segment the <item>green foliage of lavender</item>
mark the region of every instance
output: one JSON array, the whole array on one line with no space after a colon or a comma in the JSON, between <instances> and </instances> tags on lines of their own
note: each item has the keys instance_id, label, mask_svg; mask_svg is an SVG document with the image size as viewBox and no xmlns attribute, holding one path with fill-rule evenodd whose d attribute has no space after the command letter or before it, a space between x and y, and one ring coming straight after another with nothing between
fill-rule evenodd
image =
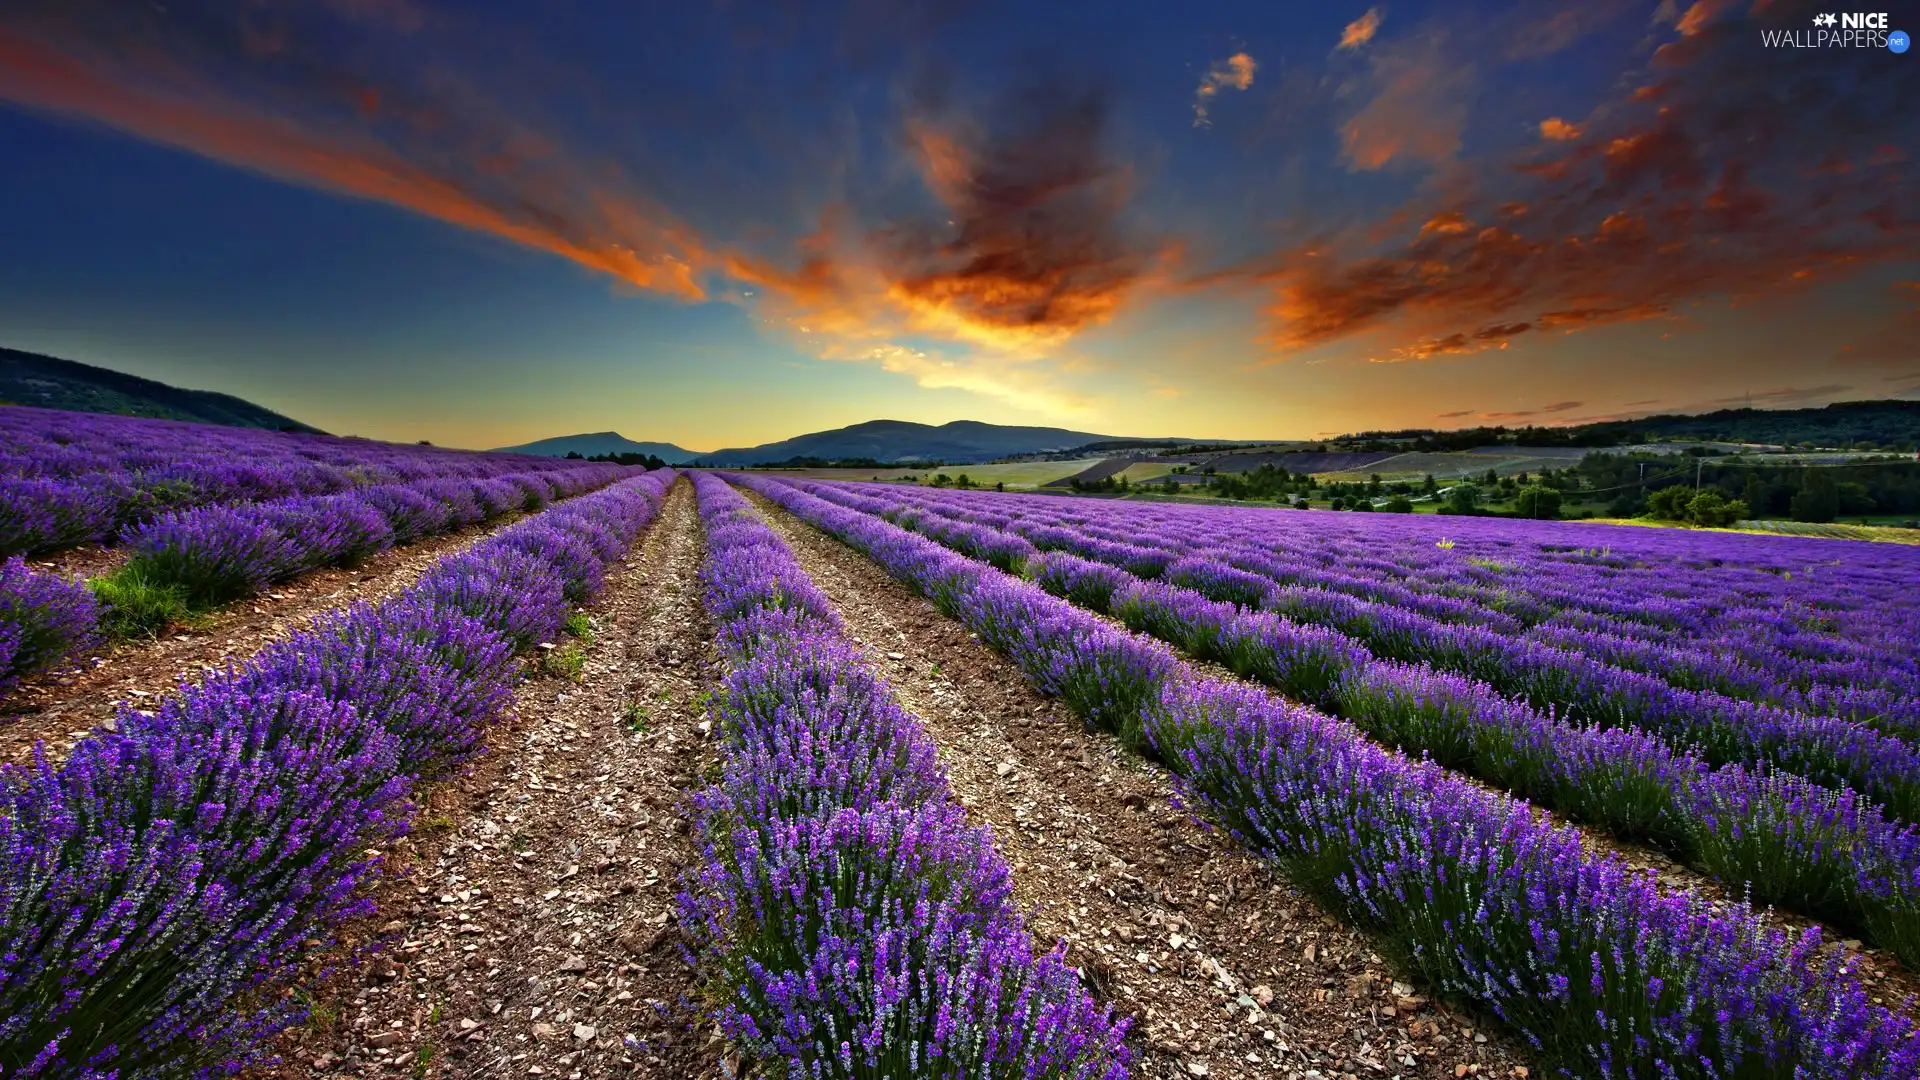
<instances>
[{"instance_id":1,"label":"green foliage of lavender","mask_svg":"<svg viewBox=\"0 0 1920 1080\"><path fill-rule=\"evenodd\" d=\"M1615 858L1589 854L1576 831L1542 822L1523 804L1375 744L1350 725L1247 685L1203 680L1169 663L1156 701L1142 711L1144 732L1195 800L1246 842L1343 910L1435 984L1494 1012L1574 1076L1910 1078L1920 1067L1920 1033L1911 1021L1874 1003L1815 929L1797 937L1773 929L1747 908L1717 909L1685 890L1668 893ZM912 583L942 575L932 567L960 556L869 515L897 508L887 499L833 488L755 477L741 481L874 558L898 578ZM1062 601L1023 584L978 574L976 587L1000 592L1024 589L1036 637L1117 656L1151 651L1150 645L1098 622L1070 640L1040 628L1074 618ZM1043 647L1009 654L1038 686L1047 686L1058 661ZM1010 602L979 609L1014 612Z\"/></svg>"},{"instance_id":2,"label":"green foliage of lavender","mask_svg":"<svg viewBox=\"0 0 1920 1080\"><path fill-rule=\"evenodd\" d=\"M701 866L679 899L684 922L699 944L721 1030L749 1051L783 1063L789 1075L867 1080L948 1077L1119 1080L1126 1075L1125 1027L1093 1004L1058 951L1038 955L1013 905L1008 870L984 831L967 824L925 735L841 633L838 617L781 542L721 480L702 474L695 478L711 554L703 578L730 665L713 706L725 738L720 780L696 796Z\"/></svg>"},{"instance_id":3,"label":"green foliage of lavender","mask_svg":"<svg viewBox=\"0 0 1920 1080\"><path fill-rule=\"evenodd\" d=\"M302 1019L297 998L282 990L316 953L331 947L339 923L371 909L361 887L379 869L378 849L405 829L416 784L472 756L519 675L515 644L562 621L567 568L542 562L515 546L512 529L436 565L426 583L385 602L351 608L167 698L151 713L125 708L112 727L81 740L63 764L38 753L32 766L0 766L0 846L10 855L0 885L0 1074L43 1079L233 1075L262 1055L276 1032ZM629 544L649 520L672 474L644 476L554 510ZM548 609L522 603L480 605L472 612L445 602L468 580L495 581L512 572Z\"/></svg>"}]
</instances>

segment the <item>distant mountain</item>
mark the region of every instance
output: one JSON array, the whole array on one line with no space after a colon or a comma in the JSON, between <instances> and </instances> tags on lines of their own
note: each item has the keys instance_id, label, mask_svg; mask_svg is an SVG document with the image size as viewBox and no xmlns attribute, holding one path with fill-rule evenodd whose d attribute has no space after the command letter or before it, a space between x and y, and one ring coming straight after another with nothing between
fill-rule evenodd
<instances>
[{"instance_id":1,"label":"distant mountain","mask_svg":"<svg viewBox=\"0 0 1920 1080\"><path fill-rule=\"evenodd\" d=\"M800 458L832 460L869 459L884 462L924 461L957 464L979 463L1009 456L1063 451L1095 443L1116 441L1114 436L1047 427L1005 426L973 421L955 421L936 426L892 420L877 420L747 448L730 448L699 456L699 462L727 466L775 463ZM1199 442L1192 439L1139 440L1165 444Z\"/></svg>"},{"instance_id":2,"label":"distant mountain","mask_svg":"<svg viewBox=\"0 0 1920 1080\"><path fill-rule=\"evenodd\" d=\"M671 443L633 441L613 431L547 438L520 445L500 448L496 451L554 457L564 457L572 451L586 457L607 454L628 454L656 456L670 465L685 464L700 456Z\"/></svg>"},{"instance_id":3,"label":"distant mountain","mask_svg":"<svg viewBox=\"0 0 1920 1080\"><path fill-rule=\"evenodd\" d=\"M242 399L222 393L177 388L161 382L90 365L7 348L0 348L0 404L14 404L63 410L124 415L215 424L238 427L320 433L318 429Z\"/></svg>"}]
</instances>

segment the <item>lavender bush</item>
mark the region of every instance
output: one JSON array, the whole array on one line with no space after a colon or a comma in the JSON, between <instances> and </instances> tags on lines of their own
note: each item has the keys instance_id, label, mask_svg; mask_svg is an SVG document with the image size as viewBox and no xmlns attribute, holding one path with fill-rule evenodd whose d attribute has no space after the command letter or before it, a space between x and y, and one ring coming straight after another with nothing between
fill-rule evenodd
<instances>
[{"instance_id":1,"label":"lavender bush","mask_svg":"<svg viewBox=\"0 0 1920 1080\"><path fill-rule=\"evenodd\" d=\"M1502 695L1491 685L1427 667L1374 660L1364 646L1335 629L1252 609L1163 581L1133 582L1110 596L1111 610L1130 626L1347 718L1381 743L1424 754L1626 839L1649 841L1763 902L1789 906L1870 938L1920 963L1920 830L1904 823L1901 804L1884 810L1843 787L1818 787L1790 773L1775 773L1761 754L1715 770L1725 754L1680 752L1637 728L1587 726ZM1852 754L1892 753L1895 764L1905 758L1894 743L1831 720L1793 725L1793 742L1815 746L1808 733L1821 732L1828 746ZM1247 582L1230 569L1216 579L1205 559L1187 558L1167 570L1187 582ZM1313 588L1329 611L1355 611L1376 605L1341 593ZM869 514L887 505L885 500L822 488ZM1795 828L1781 820L1784 806L1805 807L1807 819ZM1891 767L1881 777L1890 784L1904 773ZM1822 770L1790 756L1811 776Z\"/></svg>"},{"instance_id":2,"label":"lavender bush","mask_svg":"<svg viewBox=\"0 0 1920 1080\"><path fill-rule=\"evenodd\" d=\"M715 714L726 736L721 778L695 797L702 864L679 901L712 979L720 1029L752 1052L783 1061L790 1076L863 1078L964 1076L1117 1080L1125 1076L1124 1028L1089 999L1058 951L1038 956L1012 904L1007 869L984 831L967 825L923 732L840 633L838 618L777 537L718 479L702 474L695 478L712 556L703 576L731 666L715 699Z\"/></svg>"},{"instance_id":3,"label":"lavender bush","mask_svg":"<svg viewBox=\"0 0 1920 1080\"><path fill-rule=\"evenodd\" d=\"M18 557L0 563L0 693L6 690L22 676L46 668L96 642L99 608L93 595L87 588L54 575L33 571Z\"/></svg>"},{"instance_id":4,"label":"lavender bush","mask_svg":"<svg viewBox=\"0 0 1920 1080\"><path fill-rule=\"evenodd\" d=\"M578 491L575 478L619 469L598 464L506 454L483 454L315 435L297 435L199 424L0 406L0 555L45 553L78 544L109 540L166 514L209 505L235 505L305 496L331 496L438 477L461 484L467 501L473 500L472 481L508 477L510 492L493 484L487 490L515 509L540 506Z\"/></svg>"},{"instance_id":5,"label":"lavender bush","mask_svg":"<svg viewBox=\"0 0 1920 1080\"><path fill-rule=\"evenodd\" d=\"M1747 909L1717 910L1686 890L1668 892L1609 857L1590 854L1576 831L1541 823L1526 805L1379 746L1340 721L1239 684L1201 680L1172 664L1139 721L1151 745L1174 769L1190 795L1242 838L1373 931L1407 963L1448 991L1481 1002L1574 1075L1702 1077L1908 1077L1920 1066L1920 1032L1911 1021L1874 1004L1815 929L1797 937L1773 930ZM931 567L961 557L861 511L827 502L772 477L740 477L749 486L879 561L893 575L908 583L943 576ZM968 623L984 639L1017 640L1009 626L1021 608L1004 602L971 607L963 588L955 611L991 611L996 622ZM1114 655L1152 647L1111 626L1090 627L1079 648ZM1030 586L1025 607L1036 630L1063 617L1064 602ZM1037 685L1047 685L1044 653L1011 654ZM976 587L1004 593L1020 584L975 571Z\"/></svg>"},{"instance_id":6,"label":"lavender bush","mask_svg":"<svg viewBox=\"0 0 1920 1080\"><path fill-rule=\"evenodd\" d=\"M524 608L484 608L478 617L440 602L446 594L418 587L380 604L350 609L266 649L247 664L184 686L151 714L126 708L113 727L81 740L63 765L38 752L32 767L0 766L0 846L10 854L0 885L0 1075L45 1078L232 1075L260 1056L273 1033L302 1019L284 984L320 949L328 948L341 921L371 909L360 887L378 868L377 849L405 828L416 782L477 752L486 725L504 705L518 672L511 636L530 615ZM673 474L643 476L547 512L593 521L629 545L652 514ZM474 546L442 581L531 572L536 560L493 539ZM553 586L540 594L561 614L558 574L541 565Z\"/></svg>"}]
</instances>

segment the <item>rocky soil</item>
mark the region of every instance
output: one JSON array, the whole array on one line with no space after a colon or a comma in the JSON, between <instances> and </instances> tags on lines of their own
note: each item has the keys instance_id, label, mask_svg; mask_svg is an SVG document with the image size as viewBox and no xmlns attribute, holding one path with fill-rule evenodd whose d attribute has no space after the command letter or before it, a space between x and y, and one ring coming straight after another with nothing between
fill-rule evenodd
<instances>
[{"instance_id":1,"label":"rocky soil","mask_svg":"<svg viewBox=\"0 0 1920 1080\"><path fill-rule=\"evenodd\" d=\"M1476 1017L1431 1001L1354 933L1220 834L1203 828L1172 802L1169 777L1102 734L1088 732L1061 707L1034 692L1015 669L858 553L754 497L912 711L925 723L973 820L989 827L1014 869L1014 883L1041 941L1064 940L1093 990L1135 1020L1138 1077L1391 1078L1529 1075L1532 1055Z\"/></svg>"},{"instance_id":2,"label":"rocky soil","mask_svg":"<svg viewBox=\"0 0 1920 1080\"><path fill-rule=\"evenodd\" d=\"M46 742L49 754L59 759L94 726L110 720L122 703L138 704L173 690L180 680L196 678L210 668L243 661L260 648L301 628L313 617L357 601L373 601L408 587L439 559L459 551L518 520L517 516L381 552L356 569L323 569L280 584L267 593L212 611L190 627L179 628L154 641L136 640L113 644L28 680L0 700L0 762L28 761L35 741Z\"/></svg>"},{"instance_id":3,"label":"rocky soil","mask_svg":"<svg viewBox=\"0 0 1920 1080\"><path fill-rule=\"evenodd\" d=\"M375 950L317 981L315 1019L282 1038L283 1063L260 1076L555 1077L720 1078L724 1047L698 1017L696 988L671 910L679 873L693 861L682 800L711 756L702 694L717 664L695 577L703 553L689 483L673 489L657 521L590 611L595 630L577 678L546 671L522 687L514 716L499 727L488 754L466 775L432 787L413 835L392 853L393 872L376 891L382 913L354 930L355 944Z\"/></svg>"}]
</instances>

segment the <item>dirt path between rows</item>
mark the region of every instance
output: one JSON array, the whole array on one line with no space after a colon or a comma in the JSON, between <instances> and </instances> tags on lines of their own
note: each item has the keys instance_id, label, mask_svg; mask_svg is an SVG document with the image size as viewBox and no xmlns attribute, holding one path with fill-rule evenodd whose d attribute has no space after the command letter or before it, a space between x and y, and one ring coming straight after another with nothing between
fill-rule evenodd
<instances>
[{"instance_id":1,"label":"dirt path between rows","mask_svg":"<svg viewBox=\"0 0 1920 1080\"><path fill-rule=\"evenodd\" d=\"M1578 830L1582 847L1595 859L1617 859L1638 872L1652 874L1664 892L1692 892L1723 913L1749 907L1749 898L1744 883L1731 884L1686 864L1646 842L1623 839L1553 810L1532 804L1531 812L1542 825ZM1912 1016L1920 1012L1920 973L1906 967L1890 949L1867 945L1844 929L1788 908L1765 907L1752 910L1764 921L1796 937L1810 929L1818 929L1825 939L1824 950L1842 952L1851 975L1871 994L1875 1003ZM1174 642L1160 642L1193 672L1224 681L1262 685L1256 681L1243 678L1221 663L1194 657ZM1485 791L1525 801L1523 797L1469 772L1456 770L1453 775ZM1121 632L1131 632L1121 619L1082 607L1081 612L1104 622ZM1406 748L1373 739L1377 746L1406 753ZM1279 698L1285 696L1269 687L1265 688Z\"/></svg>"},{"instance_id":2,"label":"dirt path between rows","mask_svg":"<svg viewBox=\"0 0 1920 1080\"><path fill-rule=\"evenodd\" d=\"M703 1080L720 1077L723 1046L698 1018L695 983L670 912L681 870L693 863L684 798L712 754L705 737L703 693L718 665L696 575L703 551L689 483L678 483L634 556L610 573L607 591L589 609L596 632L578 681L540 674L520 690L514 715L490 739L491 750L466 776L434 786L413 834L392 851L395 870L377 890L381 913L356 929L360 943L377 942L380 952L318 983L314 1020L281 1038L282 1066L256 1071L257 1077L387 1076L467 1078L627 1076Z\"/></svg>"},{"instance_id":3,"label":"dirt path between rows","mask_svg":"<svg viewBox=\"0 0 1920 1080\"><path fill-rule=\"evenodd\" d=\"M28 761L35 741L44 741L52 758L63 759L73 743L94 727L112 718L121 702L149 699L172 691L182 678L194 678L209 668L245 660L262 647L297 630L315 616L353 602L376 600L412 585L435 561L461 550L521 519L517 514L488 525L476 526L381 552L356 569L325 568L281 584L261 596L236 602L209 614L202 625L169 633L157 641L131 641L112 645L28 680L0 701L0 763Z\"/></svg>"},{"instance_id":4,"label":"dirt path between rows","mask_svg":"<svg viewBox=\"0 0 1920 1080\"><path fill-rule=\"evenodd\" d=\"M1019 672L865 557L745 491L783 537L938 745L954 790L975 822L991 827L1039 940L1066 939L1070 958L1101 997L1137 1019L1132 1041L1142 1052L1136 1077L1401 1077L1516 1076L1531 1058L1506 1035L1480 1031L1477 1018L1428 1001L1394 975L1367 942L1221 834L1201 828L1169 801L1173 790L1165 772L1130 754L1105 734L1090 734L1061 706L1034 692Z\"/></svg>"}]
</instances>

